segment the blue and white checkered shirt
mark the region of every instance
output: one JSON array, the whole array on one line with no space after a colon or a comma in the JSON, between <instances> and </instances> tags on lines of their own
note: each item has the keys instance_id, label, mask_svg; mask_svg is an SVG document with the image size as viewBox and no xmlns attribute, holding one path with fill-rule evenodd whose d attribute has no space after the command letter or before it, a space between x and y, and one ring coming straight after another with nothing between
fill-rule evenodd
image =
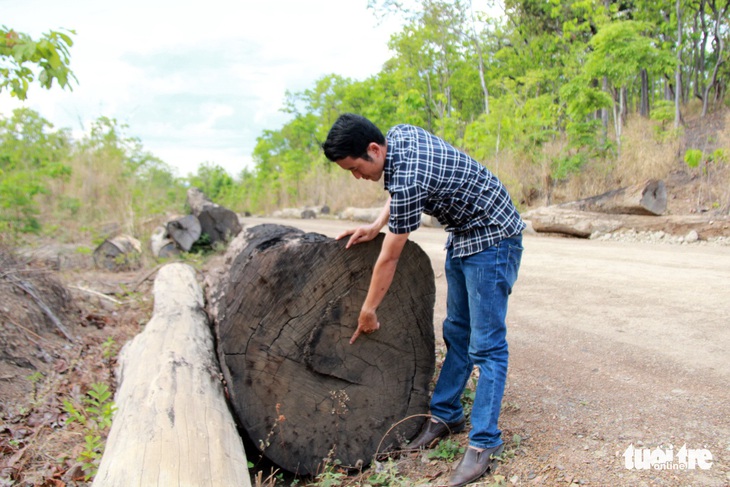
<instances>
[{"instance_id":1,"label":"blue and white checkered shirt","mask_svg":"<svg viewBox=\"0 0 730 487\"><path fill-rule=\"evenodd\" d=\"M412 232L420 226L422 213L436 217L449 233L446 247L453 246L453 256L463 257L477 253L505 239L521 233L525 226L505 187L490 171L473 159L444 141L421 128L405 124L392 127L386 135L387 149L384 167L384 186L391 196L390 215L388 226L392 233L400 234Z\"/></svg>"}]
</instances>

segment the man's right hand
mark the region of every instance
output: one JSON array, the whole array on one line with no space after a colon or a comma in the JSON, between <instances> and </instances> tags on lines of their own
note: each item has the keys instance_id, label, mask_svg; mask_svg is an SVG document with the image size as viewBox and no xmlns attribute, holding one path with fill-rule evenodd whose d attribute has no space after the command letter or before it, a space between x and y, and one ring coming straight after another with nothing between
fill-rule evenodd
<instances>
[{"instance_id":1,"label":"man's right hand","mask_svg":"<svg viewBox=\"0 0 730 487\"><path fill-rule=\"evenodd\" d=\"M351 338L349 343L353 344L362 333L367 335L372 333L380 328L380 324L374 311L369 311L361 310L358 320L358 326Z\"/></svg>"}]
</instances>

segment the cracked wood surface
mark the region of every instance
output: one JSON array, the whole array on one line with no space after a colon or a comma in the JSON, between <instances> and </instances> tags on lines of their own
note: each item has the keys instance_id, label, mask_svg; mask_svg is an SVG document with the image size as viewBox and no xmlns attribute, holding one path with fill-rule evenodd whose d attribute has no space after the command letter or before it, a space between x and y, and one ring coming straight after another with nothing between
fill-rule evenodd
<instances>
[{"instance_id":1,"label":"cracked wood surface","mask_svg":"<svg viewBox=\"0 0 730 487\"><path fill-rule=\"evenodd\" d=\"M255 446L278 466L296 473L315 473L328 455L346 466L367 465L377 452L415 436L424 418L420 415L404 421L391 431L391 427L406 417L428 413L429 386L435 365L433 319L435 284L430 259L416 243L407 242L391 288L378 311L381 329L349 345L383 237L345 250L345 242L279 225L261 225L248 229L230 245L223 270L209 277L209 297L218 343L218 354L235 414Z\"/></svg>"}]
</instances>

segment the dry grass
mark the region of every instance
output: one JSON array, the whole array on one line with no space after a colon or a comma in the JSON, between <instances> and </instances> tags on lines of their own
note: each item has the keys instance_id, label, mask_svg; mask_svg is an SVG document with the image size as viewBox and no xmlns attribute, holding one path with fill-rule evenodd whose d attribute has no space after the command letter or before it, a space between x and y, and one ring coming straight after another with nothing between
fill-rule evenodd
<instances>
[{"instance_id":1,"label":"dry grass","mask_svg":"<svg viewBox=\"0 0 730 487\"><path fill-rule=\"evenodd\" d=\"M348 207L378 207L383 205L387 199L387 194L383 188L382 181L377 183L356 180L348 171L344 171L333 164L327 166L317 166L300 182L298 194L291 196L282 195L280 208L289 207L322 206L327 205L333 213L337 213ZM268 213L278 208L267 208Z\"/></svg>"},{"instance_id":2,"label":"dry grass","mask_svg":"<svg viewBox=\"0 0 730 487\"><path fill-rule=\"evenodd\" d=\"M595 159L588 162L581 171L562 184L559 201L575 200L603 193L616 188L634 185L649 179L663 179L679 167L679 148L681 139L660 128L658 123L635 115L629 119L624 129L621 151L616 159Z\"/></svg>"},{"instance_id":3,"label":"dry grass","mask_svg":"<svg viewBox=\"0 0 730 487\"><path fill-rule=\"evenodd\" d=\"M679 155L680 139L670 134L658 135L661 130L657 123L635 115L629 119L624 131L621 153L611 173L612 183L620 185L631 185L647 179L665 177L671 171L676 169L679 161Z\"/></svg>"},{"instance_id":4,"label":"dry grass","mask_svg":"<svg viewBox=\"0 0 730 487\"><path fill-rule=\"evenodd\" d=\"M103 239L122 232L140 238L144 238L151 234L155 227L169 219L169 215L159 214L155 215L135 209L148 207L148 201L152 204L165 198L163 194L170 188L162 187L135 187L139 182L134 176L129 174L123 162L119 157L84 152L77 155L68 162L71 169L71 175L65 179L54 179L49 182L49 192L40 199L41 215L45 232L51 235L57 242L66 243L90 240L99 244Z\"/></svg>"},{"instance_id":5,"label":"dry grass","mask_svg":"<svg viewBox=\"0 0 730 487\"><path fill-rule=\"evenodd\" d=\"M589 160L577 174L573 174L566 180L556 181L551 178L552 164L568 152L566 139L558 139L543 145L538 153L526 154L503 152L498 159L487 161L486 165L504 182L521 210L537 206L576 200L600 194L618 188L638 184L649 179L664 179L670 193L670 212L680 213L713 211L722 214L730 214L730 129L730 111L725 110L709 114L704 118L700 118L701 106L691 105L684 110L685 124L676 132L670 124L664 126L659 122L635 116L629 118L623 132L621 153L616 157ZM687 149L699 149L705 156L703 164L697 168L689 168L683 159Z\"/></svg>"},{"instance_id":6,"label":"dry grass","mask_svg":"<svg viewBox=\"0 0 730 487\"><path fill-rule=\"evenodd\" d=\"M714 185L718 188L718 198L721 203L721 208L726 214L730 214L730 161L725 161L721 168L718 168L718 184ZM723 116L723 130L718 131L718 136L717 140L719 147L723 148L730 158L730 110Z\"/></svg>"}]
</instances>

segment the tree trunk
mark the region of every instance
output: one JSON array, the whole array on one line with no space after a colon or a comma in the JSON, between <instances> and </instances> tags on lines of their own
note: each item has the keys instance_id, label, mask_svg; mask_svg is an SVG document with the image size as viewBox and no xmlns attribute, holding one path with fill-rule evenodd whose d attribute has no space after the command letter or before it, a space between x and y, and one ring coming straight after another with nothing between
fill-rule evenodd
<instances>
[{"instance_id":1,"label":"tree trunk","mask_svg":"<svg viewBox=\"0 0 730 487\"><path fill-rule=\"evenodd\" d=\"M708 35L705 11L706 0L700 0L697 11L694 16L694 34L692 37L694 46L696 47L696 56L694 69L695 79L695 84L694 89L696 97L701 100L704 92L705 74L706 51Z\"/></svg>"},{"instance_id":2,"label":"tree trunk","mask_svg":"<svg viewBox=\"0 0 730 487\"><path fill-rule=\"evenodd\" d=\"M523 214L523 218L530 221L534 230L539 233L549 233L560 234L573 237L588 238L595 234L604 234L622 231L651 232L663 232L670 235L685 236L692 230L696 231L700 240L725 235L730 228L730 217L713 217L709 215L677 215L655 216L615 214L609 214L585 211L557 206L539 208Z\"/></svg>"},{"instance_id":3,"label":"tree trunk","mask_svg":"<svg viewBox=\"0 0 730 487\"><path fill-rule=\"evenodd\" d=\"M613 104L614 128L618 154L620 155L621 149L621 140L623 111L623 101L622 97L623 91L621 87L613 89L612 88Z\"/></svg>"},{"instance_id":4,"label":"tree trunk","mask_svg":"<svg viewBox=\"0 0 730 487\"><path fill-rule=\"evenodd\" d=\"M592 197L559 205L563 208L577 209L583 211L590 211L613 214L661 215L667 210L667 195L664 181L651 179L635 185L611 191Z\"/></svg>"},{"instance_id":5,"label":"tree trunk","mask_svg":"<svg viewBox=\"0 0 730 487\"><path fill-rule=\"evenodd\" d=\"M178 256L180 250L174 241L170 238L166 227L160 226L154 230L150 238L150 248L153 255L157 258L168 258Z\"/></svg>"},{"instance_id":6,"label":"tree trunk","mask_svg":"<svg viewBox=\"0 0 730 487\"><path fill-rule=\"evenodd\" d=\"M620 156L622 148L622 129L625 124L626 112L626 89L627 88L623 87L618 88L619 102L618 119L616 123L616 133L617 155Z\"/></svg>"},{"instance_id":7,"label":"tree trunk","mask_svg":"<svg viewBox=\"0 0 730 487\"><path fill-rule=\"evenodd\" d=\"M472 38L478 55L479 65L480 84L484 99L484 111L485 115L490 115L489 104L489 93L486 85L484 73L485 69L485 65L482 50L476 30L476 24L472 2L470 1L469 3L471 18Z\"/></svg>"},{"instance_id":8,"label":"tree trunk","mask_svg":"<svg viewBox=\"0 0 730 487\"><path fill-rule=\"evenodd\" d=\"M119 386L115 399L117 410L93 486L116 487L143 485L210 486L251 486L243 444L225 400L201 290L195 278L195 271L186 264L170 264L160 269L154 284L154 314L144 330L124 347L119 357Z\"/></svg>"},{"instance_id":9,"label":"tree trunk","mask_svg":"<svg viewBox=\"0 0 730 487\"><path fill-rule=\"evenodd\" d=\"M220 242L227 242L240 233L242 228L237 215L232 211L210 201L203 192L196 188L190 188L187 193L187 201L193 213L198 219L200 223L202 233L208 235L210 245Z\"/></svg>"},{"instance_id":10,"label":"tree trunk","mask_svg":"<svg viewBox=\"0 0 730 487\"><path fill-rule=\"evenodd\" d=\"M681 15L682 13L680 0L676 0L677 28L677 65L675 73L675 90L674 94L675 114L674 127L679 128L681 121L681 112L680 108L681 102L681 92L682 88L681 79L681 72L682 62L681 58L682 46L682 19Z\"/></svg>"},{"instance_id":11,"label":"tree trunk","mask_svg":"<svg viewBox=\"0 0 730 487\"><path fill-rule=\"evenodd\" d=\"M115 237L107 239L95 249L93 256L95 264L98 268L116 272L132 270L139 268L141 264L141 243L136 239L127 235L119 235Z\"/></svg>"},{"instance_id":12,"label":"tree trunk","mask_svg":"<svg viewBox=\"0 0 730 487\"><path fill-rule=\"evenodd\" d=\"M646 68L642 68L640 73L641 75L641 88L640 111L640 115L645 118L649 118L650 113L649 90L649 86L648 73Z\"/></svg>"},{"instance_id":13,"label":"tree trunk","mask_svg":"<svg viewBox=\"0 0 730 487\"><path fill-rule=\"evenodd\" d=\"M259 451L283 469L302 474L314 474L321 470L324 459L339 460L344 467L353 468L369 464L374 455L395 447L404 439L412 438L418 431L428 409L429 387L435 367L433 321L435 290L434 276L428 256L414 243L406 242L394 280L377 313L382 327L373 334L361 336L354 344L349 345L384 236L345 250L345 240L338 241L319 235L279 225L260 225L247 230L230 244L224 266L208 276L208 296L218 341L218 355L236 416Z\"/></svg>"},{"instance_id":14,"label":"tree trunk","mask_svg":"<svg viewBox=\"0 0 730 487\"><path fill-rule=\"evenodd\" d=\"M608 127L610 115L608 110L609 109L605 107L600 109L601 116L602 130L602 141L601 139L602 145L605 145L608 139ZM608 78L605 76L603 76L602 81L602 91L609 93L611 92L609 87Z\"/></svg>"},{"instance_id":15,"label":"tree trunk","mask_svg":"<svg viewBox=\"0 0 730 487\"><path fill-rule=\"evenodd\" d=\"M166 226L168 236L181 249L186 252L190 251L194 243L200 238L203 231L199 219L194 215L187 215L168 222Z\"/></svg>"},{"instance_id":16,"label":"tree trunk","mask_svg":"<svg viewBox=\"0 0 730 487\"><path fill-rule=\"evenodd\" d=\"M716 62L710 79L706 86L703 98L702 117L706 116L708 108L710 91L714 86L716 93L719 91L718 80L718 74L720 66L724 63L724 44L723 37L720 33L720 26L725 12L718 7L716 8L711 4L715 18L714 34L717 45L715 52L716 58Z\"/></svg>"}]
</instances>

